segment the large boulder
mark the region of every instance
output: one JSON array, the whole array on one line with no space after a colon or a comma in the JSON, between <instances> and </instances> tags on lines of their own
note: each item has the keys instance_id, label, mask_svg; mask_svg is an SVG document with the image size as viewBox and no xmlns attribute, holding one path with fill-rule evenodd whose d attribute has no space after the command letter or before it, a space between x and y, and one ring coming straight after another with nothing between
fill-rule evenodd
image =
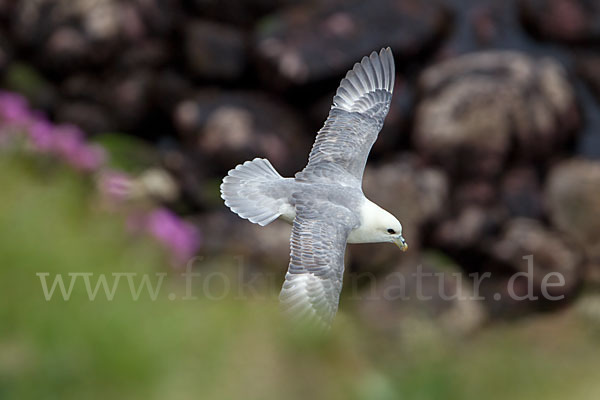
<instances>
[{"instance_id":1,"label":"large boulder","mask_svg":"<svg viewBox=\"0 0 600 400\"><path fill-rule=\"evenodd\" d=\"M34 56L39 66L54 73L61 75L79 69L101 65L109 61L120 52L125 50L129 51L146 39L167 34L172 28L177 4L176 0L161 1L155 0L137 0L126 2L115 0L40 0L38 1L19 1L15 9L11 26L13 35L19 45L29 50Z\"/></svg>"},{"instance_id":2,"label":"large boulder","mask_svg":"<svg viewBox=\"0 0 600 400\"><path fill-rule=\"evenodd\" d=\"M510 219L501 226L494 227L497 232L485 229L486 215L480 209L477 213L470 211L471 215L463 217L459 220L463 224L455 226L453 230L448 229L449 237L453 233L458 237L452 241L457 247L466 242L470 247L454 249L448 251L461 268L470 277L480 299L492 318L524 316L532 312L560 307L574 300L584 278L586 266L585 260L580 249L569 237L533 219L521 218Z\"/></svg>"},{"instance_id":3,"label":"large boulder","mask_svg":"<svg viewBox=\"0 0 600 400\"><path fill-rule=\"evenodd\" d=\"M597 98L600 99L600 53L594 52L581 52L577 54L576 59L577 72L588 84Z\"/></svg>"},{"instance_id":4,"label":"large boulder","mask_svg":"<svg viewBox=\"0 0 600 400\"><path fill-rule=\"evenodd\" d=\"M301 4L270 15L258 24L255 41L257 56L267 82L285 85L299 85L317 82L333 78L339 80L353 64L373 51L389 45L398 59L415 56L426 49L443 31L447 19L444 11L436 2L424 2L416 0L378 0L366 2L361 0L342 1L336 0Z\"/></svg>"},{"instance_id":5,"label":"large boulder","mask_svg":"<svg viewBox=\"0 0 600 400\"><path fill-rule=\"evenodd\" d=\"M9 44L9 41L4 32L0 31L0 76L3 75L12 58L12 50Z\"/></svg>"},{"instance_id":6,"label":"large boulder","mask_svg":"<svg viewBox=\"0 0 600 400\"><path fill-rule=\"evenodd\" d=\"M174 111L174 120L184 142L203 160L218 174L222 174L239 164L256 157L267 158L283 176L290 176L305 166L313 139L304 133L303 125L295 113L284 105L271 100L262 94L251 92L230 92L214 90L203 90L192 97L181 102Z\"/></svg>"},{"instance_id":7,"label":"large boulder","mask_svg":"<svg viewBox=\"0 0 600 400\"><path fill-rule=\"evenodd\" d=\"M257 20L266 14L295 3L297 0L196 0L187 0L185 4L191 12L204 18L239 26L250 28L255 24Z\"/></svg>"},{"instance_id":8,"label":"large boulder","mask_svg":"<svg viewBox=\"0 0 600 400\"><path fill-rule=\"evenodd\" d=\"M507 217L506 213L501 206L495 204L490 206L474 205L467 205L451 214L448 218L436 225L431 236L431 241L435 246L443 249L453 255L464 256L468 256L474 252L480 251L481 246L493 239Z\"/></svg>"},{"instance_id":9,"label":"large boulder","mask_svg":"<svg viewBox=\"0 0 600 400\"><path fill-rule=\"evenodd\" d=\"M432 244L454 254L482 251L482 246L491 241L497 240L498 233L506 222L512 218L523 217L536 219L545 217L540 178L536 170L528 165L515 166L503 174L498 181L487 179L476 179L455 182L455 187L452 193L445 219L434 227L431 237Z\"/></svg>"},{"instance_id":10,"label":"large boulder","mask_svg":"<svg viewBox=\"0 0 600 400\"><path fill-rule=\"evenodd\" d=\"M240 78L246 66L246 50L243 32L228 26L204 20L192 20L186 23L184 31L184 50L188 68L193 76L204 79L233 80Z\"/></svg>"},{"instance_id":11,"label":"large boulder","mask_svg":"<svg viewBox=\"0 0 600 400\"><path fill-rule=\"evenodd\" d=\"M583 276L583 259L580 249L559 233L542 225L538 221L522 218L518 218L510 221L498 239L489 248L490 253L495 262L506 266L508 270L499 272L508 276L507 284L510 284L510 278L516 273L521 273L521 277L513 279L514 294L510 300L520 302L530 302L527 306L538 309L571 300ZM518 297L523 297L529 294L539 298L535 300L520 300ZM506 293L511 296L510 292Z\"/></svg>"},{"instance_id":12,"label":"large boulder","mask_svg":"<svg viewBox=\"0 0 600 400\"><path fill-rule=\"evenodd\" d=\"M529 28L543 38L560 41L582 43L600 41L600 3L595 0L520 0L521 15Z\"/></svg>"},{"instance_id":13,"label":"large boulder","mask_svg":"<svg viewBox=\"0 0 600 400\"><path fill-rule=\"evenodd\" d=\"M584 249L588 257L598 263L600 259L600 206L600 162L580 159L572 159L557 165L550 171L546 189L546 199L551 219L554 225L568 235Z\"/></svg>"},{"instance_id":14,"label":"large boulder","mask_svg":"<svg viewBox=\"0 0 600 400\"><path fill-rule=\"evenodd\" d=\"M508 156L515 150L518 156L525 159L536 159L545 158L562 149L579 120L573 89L562 66L550 58L535 59L525 54L512 51L489 51L469 54L434 65L424 71L419 81L421 95L416 111L414 137L415 146L422 154L439 162L450 171L472 177L496 176L504 167ZM517 145L516 149L511 148L513 143Z\"/></svg>"},{"instance_id":15,"label":"large boulder","mask_svg":"<svg viewBox=\"0 0 600 400\"><path fill-rule=\"evenodd\" d=\"M73 74L66 78L60 86L62 97L54 106L58 121L70 122L80 126L89 133L101 133L118 130L128 132L137 132L146 121L153 102L156 81L154 71L141 68L133 71L122 71L117 74L108 74L104 76L100 76L90 73Z\"/></svg>"},{"instance_id":16,"label":"large boulder","mask_svg":"<svg viewBox=\"0 0 600 400\"><path fill-rule=\"evenodd\" d=\"M262 273L264 278L270 273L278 285L282 283L289 263L291 226L285 222L277 220L268 225L263 227L240 218L225 207L225 205L221 205L218 210L201 214L196 220L204 232L210 232L203 243L203 253L208 257L216 257L224 255L237 258L242 268Z\"/></svg>"},{"instance_id":17,"label":"large boulder","mask_svg":"<svg viewBox=\"0 0 600 400\"><path fill-rule=\"evenodd\" d=\"M117 128L117 124L110 114L108 110L102 106L94 102L67 100L62 99L55 106L55 118L57 122L68 123L76 125L89 134L93 135L113 131Z\"/></svg>"},{"instance_id":18,"label":"large boulder","mask_svg":"<svg viewBox=\"0 0 600 400\"><path fill-rule=\"evenodd\" d=\"M500 187L501 200L508 213L512 217L524 217L534 219L538 219L544 217L544 210L542 190L540 179L534 168L522 166L518 167L514 167L503 176Z\"/></svg>"},{"instance_id":19,"label":"large boulder","mask_svg":"<svg viewBox=\"0 0 600 400\"><path fill-rule=\"evenodd\" d=\"M478 299L468 276L455 265L444 258L432 254L428 256L408 257L398 264L394 269L384 276L374 277L362 275L362 286L353 286L353 276L346 276L346 283L342 298L347 307L351 302L358 305L359 314L367 324L377 331L391 337L404 336L409 323L415 320L429 321L445 332L457 335L466 335L480 328L487 320L488 315L482 300Z\"/></svg>"}]
</instances>

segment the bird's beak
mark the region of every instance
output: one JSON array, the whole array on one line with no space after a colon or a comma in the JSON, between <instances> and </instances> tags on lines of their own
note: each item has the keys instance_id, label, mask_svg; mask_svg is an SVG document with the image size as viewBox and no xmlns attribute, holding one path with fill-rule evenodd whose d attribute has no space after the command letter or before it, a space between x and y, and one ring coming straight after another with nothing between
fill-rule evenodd
<instances>
[{"instance_id":1,"label":"bird's beak","mask_svg":"<svg viewBox=\"0 0 600 400\"><path fill-rule=\"evenodd\" d=\"M404 252L408 249L408 246L405 240L402 236L399 236L394 239L394 243Z\"/></svg>"}]
</instances>

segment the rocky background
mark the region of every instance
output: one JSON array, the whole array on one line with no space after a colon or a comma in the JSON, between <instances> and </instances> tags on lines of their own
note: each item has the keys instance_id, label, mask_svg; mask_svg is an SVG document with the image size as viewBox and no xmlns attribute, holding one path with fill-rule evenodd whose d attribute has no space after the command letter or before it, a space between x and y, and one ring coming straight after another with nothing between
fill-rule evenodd
<instances>
[{"instance_id":1,"label":"rocky background","mask_svg":"<svg viewBox=\"0 0 600 400\"><path fill-rule=\"evenodd\" d=\"M600 57L600 3L592 0L387 0L365 1L318 0L307 2L284 0L0 0L0 77L3 88L21 93L56 122L76 124L110 151L112 163L143 181L153 172L147 193L197 226L202 236L200 255L243 255L245 269L283 274L288 261L289 226L276 222L262 229L238 218L224 207L217 191L221 178L237 164L255 157L267 157L281 174L289 177L304 166L312 143L327 114L335 89L347 70L364 55L388 45L393 49L398 70L392 106L365 172L364 193L400 218L411 251L401 254L392 245L350 245L346 265L351 275L370 278L356 281L357 296L346 295L341 309L352 310L384 331L394 332L401 317L418 309L457 333L470 333L489 321L562 308L600 283ZM430 272L493 273L480 289L487 301L392 302L360 293L386 290L386 277L398 271L408 276L420 266ZM561 272L566 283L551 294L564 297L563 301L513 301L505 292L510 275L527 270L526 255L534 255L533 284L537 295L545 273ZM464 290L449 273L444 280L447 294ZM439 296L435 286L425 289ZM371 287L371 275L379 284ZM516 290L526 292L525 283Z\"/></svg>"}]
</instances>

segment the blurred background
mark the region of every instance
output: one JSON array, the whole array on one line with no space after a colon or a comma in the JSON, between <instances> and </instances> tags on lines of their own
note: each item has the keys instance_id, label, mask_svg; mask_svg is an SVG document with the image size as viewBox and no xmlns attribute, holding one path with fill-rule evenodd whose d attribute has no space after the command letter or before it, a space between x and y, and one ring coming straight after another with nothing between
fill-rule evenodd
<instances>
[{"instance_id":1,"label":"blurred background","mask_svg":"<svg viewBox=\"0 0 600 400\"><path fill-rule=\"evenodd\" d=\"M312 0L0 0L0 399L198 399L480 399L598 399L600 395L600 107L600 2L592 0ZM397 73L392 106L365 172L364 194L400 218L410 247L407 254L388 244L349 245L340 311L329 336L291 329L278 315L276 298L288 263L290 226L278 221L263 228L240 219L223 206L218 187L223 176L237 164L255 157L267 157L282 175L291 176L305 165L315 134L323 124L339 81L356 61L387 45L394 51ZM146 275L158 293L133 298L125 277L109 299L100 277L105 276L109 286L120 273ZM442 278L425 280L421 289L432 299L416 301L413 274L418 268ZM565 282L549 291L561 301L541 297L544 276L558 271ZM510 278L520 271L528 275L514 284L515 294L534 293L538 301L516 300L508 292ZM473 275L491 273L479 288L483 300L471 300ZM408 301L398 296L397 276L405 276ZM64 289L74 285L66 300L54 278L64 277ZM185 266L196 275L191 297ZM91 299L82 276L98 295ZM534 259L530 271L524 256Z\"/></svg>"}]
</instances>

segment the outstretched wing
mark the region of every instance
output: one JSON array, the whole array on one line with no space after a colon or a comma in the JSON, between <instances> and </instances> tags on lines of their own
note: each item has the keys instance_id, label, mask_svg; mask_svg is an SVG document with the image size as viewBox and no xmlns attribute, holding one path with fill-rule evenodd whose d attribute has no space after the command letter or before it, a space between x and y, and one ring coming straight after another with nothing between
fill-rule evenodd
<instances>
[{"instance_id":1,"label":"outstretched wing","mask_svg":"<svg viewBox=\"0 0 600 400\"><path fill-rule=\"evenodd\" d=\"M356 63L341 82L333 100L333 104L326 122L318 134L309 157L308 165L296 175L296 179L308 181L342 181L360 187L363 173L370 149L377 138L389 109L395 78L395 69L393 56L389 47L378 52L374 52L368 57L364 57L360 63Z\"/></svg>"},{"instance_id":2,"label":"outstretched wing","mask_svg":"<svg viewBox=\"0 0 600 400\"><path fill-rule=\"evenodd\" d=\"M326 328L330 325L337 311L344 269L344 256L348 234L358 223L357 217L347 208L331 203L308 198L308 195L303 195L301 199L296 198L296 215L293 226L290 244L291 249L289 266L279 298L283 308L293 319Z\"/></svg>"}]
</instances>

